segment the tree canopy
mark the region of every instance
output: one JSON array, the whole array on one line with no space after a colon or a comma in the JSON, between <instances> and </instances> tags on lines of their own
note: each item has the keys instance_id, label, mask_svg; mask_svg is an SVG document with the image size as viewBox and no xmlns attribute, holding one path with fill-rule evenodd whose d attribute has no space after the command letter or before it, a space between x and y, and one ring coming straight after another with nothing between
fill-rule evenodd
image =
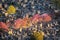
<instances>
[{"instance_id":1,"label":"tree canopy","mask_svg":"<svg viewBox=\"0 0 60 40\"><path fill-rule=\"evenodd\" d=\"M56 8L56 9L60 9L60 0L51 0L51 1Z\"/></svg>"}]
</instances>

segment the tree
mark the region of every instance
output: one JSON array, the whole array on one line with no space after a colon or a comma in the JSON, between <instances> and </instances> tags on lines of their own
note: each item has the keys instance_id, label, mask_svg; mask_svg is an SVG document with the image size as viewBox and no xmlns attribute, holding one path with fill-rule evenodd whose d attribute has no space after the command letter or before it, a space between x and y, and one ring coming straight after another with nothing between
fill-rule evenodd
<instances>
[{"instance_id":1,"label":"tree","mask_svg":"<svg viewBox=\"0 0 60 40\"><path fill-rule=\"evenodd\" d=\"M56 8L56 9L60 9L60 0L51 0L51 1Z\"/></svg>"}]
</instances>

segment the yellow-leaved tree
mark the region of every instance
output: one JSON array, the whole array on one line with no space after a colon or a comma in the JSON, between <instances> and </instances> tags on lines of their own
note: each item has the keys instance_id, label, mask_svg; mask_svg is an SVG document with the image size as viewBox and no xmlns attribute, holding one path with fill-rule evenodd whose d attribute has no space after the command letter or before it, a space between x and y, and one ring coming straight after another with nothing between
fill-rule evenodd
<instances>
[{"instance_id":1,"label":"yellow-leaved tree","mask_svg":"<svg viewBox=\"0 0 60 40\"><path fill-rule=\"evenodd\" d=\"M44 32L40 31L42 32L34 32L32 36L31 34L31 40L43 40Z\"/></svg>"},{"instance_id":2,"label":"yellow-leaved tree","mask_svg":"<svg viewBox=\"0 0 60 40\"><path fill-rule=\"evenodd\" d=\"M10 5L7 10L7 13L10 14L15 14L16 12L16 8L12 5Z\"/></svg>"}]
</instances>

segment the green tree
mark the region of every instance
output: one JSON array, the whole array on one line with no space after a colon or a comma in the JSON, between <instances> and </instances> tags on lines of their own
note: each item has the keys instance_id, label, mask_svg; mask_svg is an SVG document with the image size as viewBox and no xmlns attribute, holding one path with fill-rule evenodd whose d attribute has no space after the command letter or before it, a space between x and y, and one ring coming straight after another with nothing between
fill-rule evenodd
<instances>
[{"instance_id":1,"label":"green tree","mask_svg":"<svg viewBox=\"0 0 60 40\"><path fill-rule=\"evenodd\" d=\"M56 9L60 9L60 0L51 0L51 1L56 8Z\"/></svg>"}]
</instances>

